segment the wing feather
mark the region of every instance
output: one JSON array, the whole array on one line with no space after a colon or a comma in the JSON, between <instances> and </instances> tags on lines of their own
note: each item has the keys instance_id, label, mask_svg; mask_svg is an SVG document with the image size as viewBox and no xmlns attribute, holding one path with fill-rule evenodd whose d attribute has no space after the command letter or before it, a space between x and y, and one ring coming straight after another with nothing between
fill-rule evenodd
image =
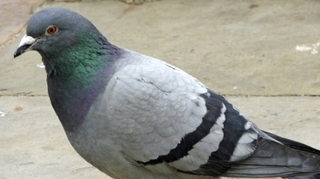
<instances>
[{"instance_id":1,"label":"wing feather","mask_svg":"<svg viewBox=\"0 0 320 179\"><path fill-rule=\"evenodd\" d=\"M108 114L111 113L112 120L109 129L114 130L115 138L121 143L123 152L134 160L144 162L154 159L167 154L176 147L185 135L195 130L202 123L202 117L206 114L205 101L200 97L198 92L207 92L206 88L188 75L176 69L171 68L163 63L151 62L137 65L132 64L126 66L114 74L107 87L105 99L108 99L107 106ZM125 130L118 130L125 127Z\"/></svg>"}]
</instances>

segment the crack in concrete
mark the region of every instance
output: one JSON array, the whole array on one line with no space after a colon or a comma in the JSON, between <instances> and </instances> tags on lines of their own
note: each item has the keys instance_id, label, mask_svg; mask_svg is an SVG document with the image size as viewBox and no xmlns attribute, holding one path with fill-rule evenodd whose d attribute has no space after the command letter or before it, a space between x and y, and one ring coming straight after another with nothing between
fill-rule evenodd
<instances>
[{"instance_id":1,"label":"crack in concrete","mask_svg":"<svg viewBox=\"0 0 320 179\"><path fill-rule=\"evenodd\" d=\"M0 44L0 50L2 50L4 48L16 39L18 38L16 37L19 37L22 32L25 31L26 27L26 24L24 24L17 32L10 35L4 42Z\"/></svg>"}]
</instances>

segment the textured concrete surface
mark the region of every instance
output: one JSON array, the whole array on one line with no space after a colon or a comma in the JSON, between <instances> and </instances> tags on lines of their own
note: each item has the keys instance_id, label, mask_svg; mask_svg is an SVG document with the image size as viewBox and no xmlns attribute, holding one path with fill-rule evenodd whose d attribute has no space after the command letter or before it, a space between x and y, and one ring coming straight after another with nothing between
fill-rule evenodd
<instances>
[{"instance_id":1,"label":"textured concrete surface","mask_svg":"<svg viewBox=\"0 0 320 179\"><path fill-rule=\"evenodd\" d=\"M219 93L224 94L248 117L263 129L306 143L320 149L319 133L320 121L320 61L318 52L320 43L319 1L311 0L295 0L287 1L265 0L258 1L250 0L239 1L225 0L212 1L202 0L194 1L174 0L165 0L135 5L130 5L117 1L52 2L17 0L11 1L5 0L0 2L0 12L5 15L0 16L0 143L0 179L23 178L108 178L92 167L79 157L69 144L62 128L50 105L47 95L44 69L42 68L40 55L35 52L29 52L14 60L13 53L24 33L23 28L28 18L38 9L55 6L73 9L91 20L111 42L119 46L137 51L166 61L188 72Z\"/></svg>"},{"instance_id":2,"label":"textured concrete surface","mask_svg":"<svg viewBox=\"0 0 320 179\"><path fill-rule=\"evenodd\" d=\"M46 0L1 0L0 3L0 11L1 15L0 20L1 27L0 32L0 50L13 40L17 34L21 32L22 28L26 23L33 13L34 10Z\"/></svg>"},{"instance_id":3,"label":"textured concrete surface","mask_svg":"<svg viewBox=\"0 0 320 179\"><path fill-rule=\"evenodd\" d=\"M68 142L62 127L52 109L48 97L0 97L0 129L1 133L0 142L0 179L57 179L106 178L104 174L98 171L86 162L76 153Z\"/></svg>"},{"instance_id":4,"label":"textured concrete surface","mask_svg":"<svg viewBox=\"0 0 320 179\"><path fill-rule=\"evenodd\" d=\"M320 24L318 20L320 4L318 1L299 0L289 1L243 1L235 3L231 0L223 1L209 1L205 0L193 1L176 1L164 0L138 5L130 5L117 1L77 2L71 3L59 2L43 5L43 7L54 6L66 7L80 12L94 23L111 42L119 46L135 50L148 55L162 59L179 67L192 74L210 87L223 94L270 95L313 95L319 93L320 85L320 61L317 53L320 43L318 38L320 33ZM19 94L46 95L46 87L43 82L45 77L42 70L35 66L41 62L40 55L30 53L13 60L12 54L23 34L20 37L0 51L1 62L0 79L2 83L0 87L0 95L14 95Z\"/></svg>"}]
</instances>

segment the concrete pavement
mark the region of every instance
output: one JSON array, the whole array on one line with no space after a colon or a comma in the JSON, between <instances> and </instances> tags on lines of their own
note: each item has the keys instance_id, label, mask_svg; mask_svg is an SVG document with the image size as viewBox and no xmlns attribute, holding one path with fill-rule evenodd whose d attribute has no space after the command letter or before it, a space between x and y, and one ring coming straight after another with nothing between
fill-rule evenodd
<instances>
[{"instance_id":1,"label":"concrete pavement","mask_svg":"<svg viewBox=\"0 0 320 179\"><path fill-rule=\"evenodd\" d=\"M237 2L229 0L213 1L201 0L197 1L169 0L156 1L139 5L130 5L117 1L51 2L16 0L17 6L21 3L28 4L20 9L11 8L10 15L0 17L0 23L6 20L12 24L3 26L0 31L0 95L0 179L28 178L107 178L104 174L93 168L77 155L68 142L61 126L49 103L46 90L45 73L41 65L40 55L34 52L29 52L14 60L13 53L24 33L22 29L25 22L30 16L32 12L42 8L55 6L73 9L91 20L111 42L119 46L137 51L166 61L188 72L219 93L224 94L248 117L263 129L320 148L319 134L320 120L320 61L318 52L320 44L319 35L320 24L318 20L320 3L310 0L274 1L269 0L255 1L248 0ZM9 10L0 5L0 10L6 12Z\"/></svg>"}]
</instances>

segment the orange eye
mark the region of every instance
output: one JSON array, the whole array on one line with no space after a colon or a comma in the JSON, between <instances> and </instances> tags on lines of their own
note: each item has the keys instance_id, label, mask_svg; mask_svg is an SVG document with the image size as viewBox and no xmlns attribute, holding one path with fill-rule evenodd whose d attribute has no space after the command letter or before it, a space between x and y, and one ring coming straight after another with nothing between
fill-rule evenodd
<instances>
[{"instance_id":1,"label":"orange eye","mask_svg":"<svg viewBox=\"0 0 320 179\"><path fill-rule=\"evenodd\" d=\"M52 25L48 27L46 31L48 34L52 35L56 33L58 29L57 28L56 26Z\"/></svg>"}]
</instances>

